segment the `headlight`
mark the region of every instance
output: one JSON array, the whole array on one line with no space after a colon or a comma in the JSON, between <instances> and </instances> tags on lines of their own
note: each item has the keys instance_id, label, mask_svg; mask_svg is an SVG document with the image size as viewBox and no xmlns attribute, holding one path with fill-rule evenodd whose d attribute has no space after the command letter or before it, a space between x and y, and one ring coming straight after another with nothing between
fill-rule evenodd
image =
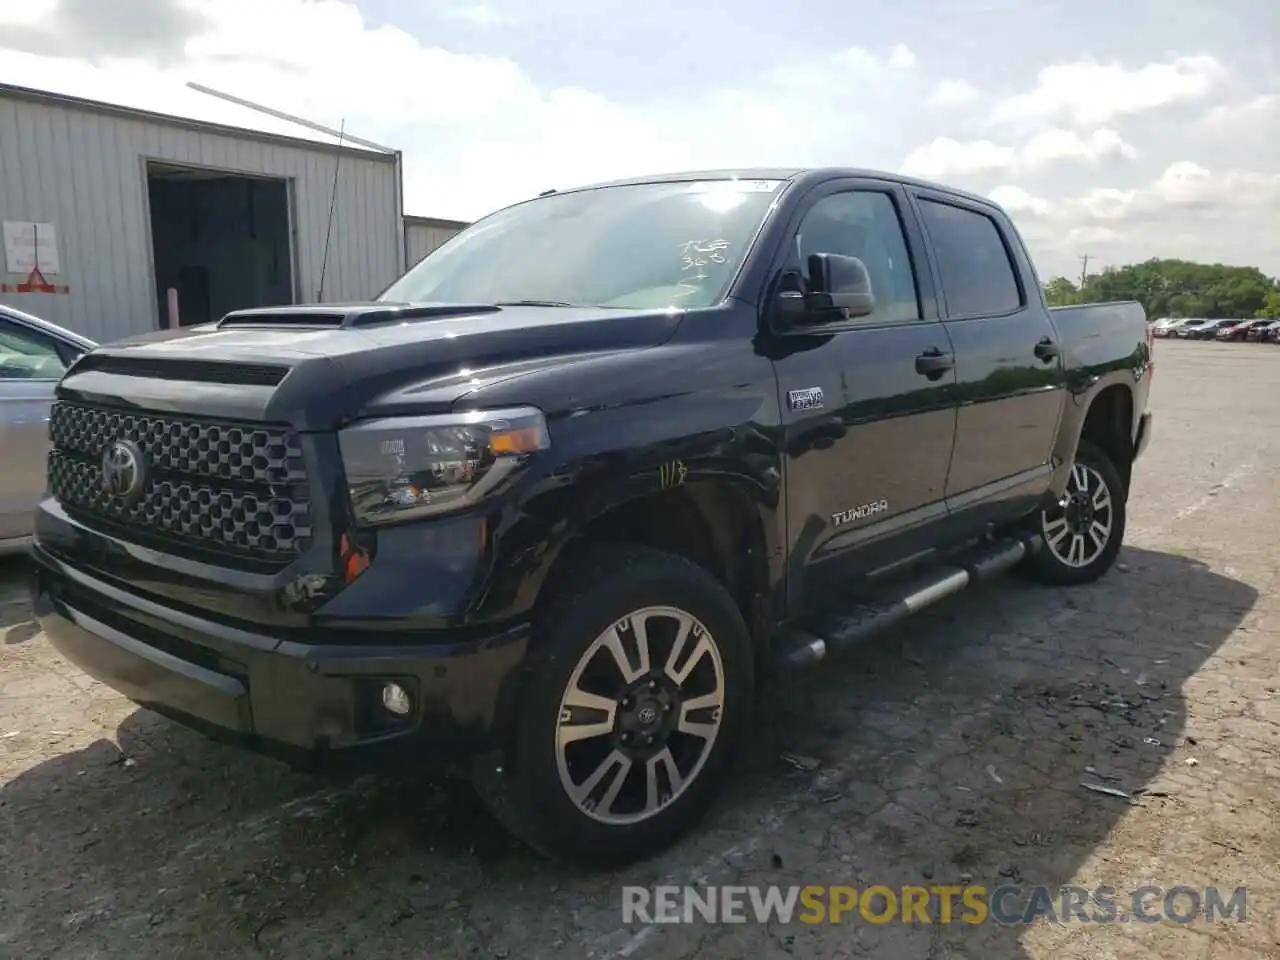
<instances>
[{"instance_id":1,"label":"headlight","mask_svg":"<svg viewBox=\"0 0 1280 960\"><path fill-rule=\"evenodd\" d=\"M369 524L396 522L471 506L495 491L536 452L550 446L544 416L534 408L511 409L416 417L395 417L363 422L339 432L339 444L356 519Z\"/></svg>"}]
</instances>

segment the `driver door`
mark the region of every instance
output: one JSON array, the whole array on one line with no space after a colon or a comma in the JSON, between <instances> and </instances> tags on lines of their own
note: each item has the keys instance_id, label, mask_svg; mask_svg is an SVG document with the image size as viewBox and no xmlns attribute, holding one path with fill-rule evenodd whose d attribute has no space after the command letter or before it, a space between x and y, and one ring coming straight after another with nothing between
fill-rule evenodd
<instances>
[{"instance_id":1,"label":"driver door","mask_svg":"<svg viewBox=\"0 0 1280 960\"><path fill-rule=\"evenodd\" d=\"M933 546L939 525L946 523L945 487L955 433L957 402L951 344L936 311L930 273L916 267L926 263L919 228L900 188L888 183L842 181L824 186L799 215L781 266L781 283L801 282L808 255L821 252L859 257L867 267L876 307L871 315L857 319L771 332L784 430L787 505L792 557L792 604L806 605L804 593L890 565Z\"/></svg>"}]
</instances>

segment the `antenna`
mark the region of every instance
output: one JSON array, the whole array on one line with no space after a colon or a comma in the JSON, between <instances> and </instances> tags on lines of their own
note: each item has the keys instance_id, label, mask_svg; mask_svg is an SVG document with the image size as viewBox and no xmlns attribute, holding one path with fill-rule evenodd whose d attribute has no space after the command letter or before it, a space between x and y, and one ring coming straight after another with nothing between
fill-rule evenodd
<instances>
[{"instance_id":1,"label":"antenna","mask_svg":"<svg viewBox=\"0 0 1280 960\"><path fill-rule=\"evenodd\" d=\"M190 81L185 86L195 91L292 123L296 124L344 141L359 145L375 151L392 154L397 153L395 149L367 140L362 139L322 125L252 101Z\"/></svg>"},{"instance_id":2,"label":"antenna","mask_svg":"<svg viewBox=\"0 0 1280 960\"><path fill-rule=\"evenodd\" d=\"M335 168L328 219L319 283L319 287L316 298L316 302L323 302L324 285L327 269L327 262L336 204L336 194L342 156L340 152L335 159ZM342 138L345 131L345 118L339 130L339 147L342 143Z\"/></svg>"}]
</instances>

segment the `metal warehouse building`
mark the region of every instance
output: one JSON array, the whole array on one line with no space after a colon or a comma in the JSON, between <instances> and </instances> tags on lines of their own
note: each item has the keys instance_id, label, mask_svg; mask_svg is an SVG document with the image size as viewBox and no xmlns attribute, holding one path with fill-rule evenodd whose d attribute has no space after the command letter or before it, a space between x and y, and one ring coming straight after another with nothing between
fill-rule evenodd
<instances>
[{"instance_id":1,"label":"metal warehouse building","mask_svg":"<svg viewBox=\"0 0 1280 960\"><path fill-rule=\"evenodd\" d=\"M417 263L467 226L466 222L425 217L405 216L406 262L410 267Z\"/></svg>"},{"instance_id":2,"label":"metal warehouse building","mask_svg":"<svg viewBox=\"0 0 1280 960\"><path fill-rule=\"evenodd\" d=\"M298 136L157 113L0 84L0 218L4 231L4 261L0 263L0 301L104 342L169 326L206 322L236 308L304 302L360 300L374 297L410 265L466 225L457 222L404 217L401 155L297 127Z\"/></svg>"}]
</instances>

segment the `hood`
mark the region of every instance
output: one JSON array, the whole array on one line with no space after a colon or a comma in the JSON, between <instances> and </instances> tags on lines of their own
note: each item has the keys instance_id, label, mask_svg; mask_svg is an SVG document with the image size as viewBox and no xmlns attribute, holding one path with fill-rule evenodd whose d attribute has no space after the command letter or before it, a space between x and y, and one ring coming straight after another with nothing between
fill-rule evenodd
<instances>
[{"instance_id":1,"label":"hood","mask_svg":"<svg viewBox=\"0 0 1280 960\"><path fill-rule=\"evenodd\" d=\"M360 303L263 309L233 313L216 325L157 332L97 348L74 365L59 386L59 396L138 408L240 420L289 423L301 430L328 430L358 416L371 403L392 393L422 413L444 410L478 383L597 354L644 349L661 344L674 333L683 314L675 310L647 311L568 307Z\"/></svg>"}]
</instances>

